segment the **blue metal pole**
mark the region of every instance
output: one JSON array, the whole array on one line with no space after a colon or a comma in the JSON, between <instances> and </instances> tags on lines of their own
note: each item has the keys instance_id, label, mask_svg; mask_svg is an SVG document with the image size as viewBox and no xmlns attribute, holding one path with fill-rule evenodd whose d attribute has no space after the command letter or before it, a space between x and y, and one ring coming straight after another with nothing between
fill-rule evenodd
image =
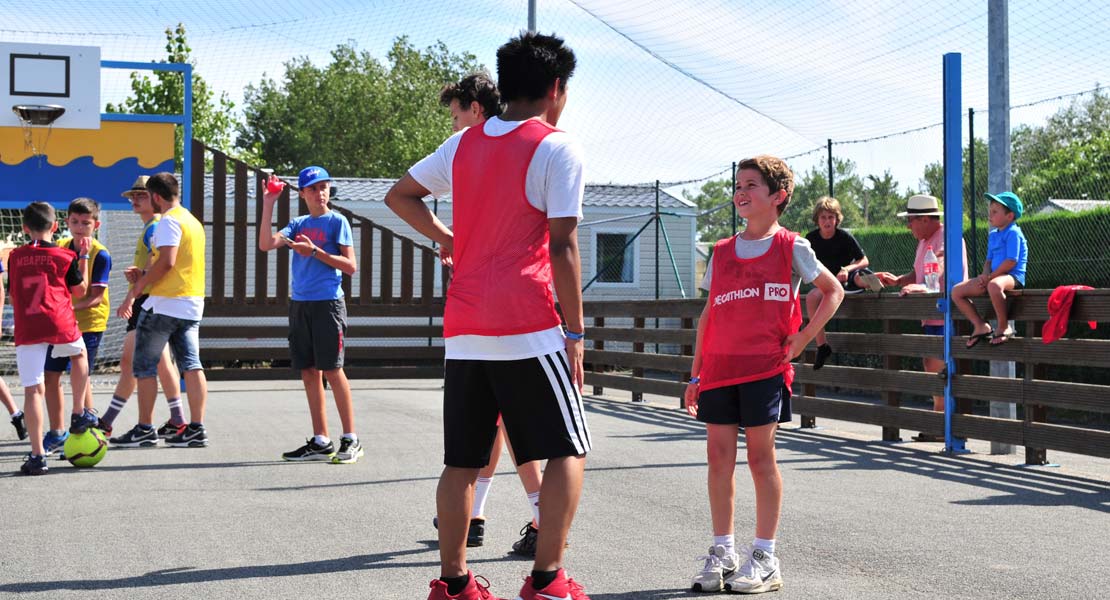
<instances>
[{"instance_id":1,"label":"blue metal pole","mask_svg":"<svg viewBox=\"0 0 1110 600\"><path fill-rule=\"evenodd\" d=\"M187 210L191 210L191 200L190 195L192 167L192 147L191 143L193 136L193 102L192 75L192 65L185 63L184 76L184 105L183 116L184 120L183 131L183 157L181 189L182 193L182 205Z\"/></svg>"},{"instance_id":2,"label":"blue metal pole","mask_svg":"<svg viewBox=\"0 0 1110 600\"><path fill-rule=\"evenodd\" d=\"M946 53L943 58L944 199L945 243L946 250L944 254L945 294L938 302L938 309L944 314L944 357L946 368L944 428L945 432L945 451L952 454L966 453L965 440L953 436L952 420L956 410L955 399L952 392L953 374L957 368L952 351L952 339L954 331L950 299L952 288L961 281L964 268L963 255L962 207L963 202L962 145L961 132L962 126L961 53Z\"/></svg>"}]
</instances>

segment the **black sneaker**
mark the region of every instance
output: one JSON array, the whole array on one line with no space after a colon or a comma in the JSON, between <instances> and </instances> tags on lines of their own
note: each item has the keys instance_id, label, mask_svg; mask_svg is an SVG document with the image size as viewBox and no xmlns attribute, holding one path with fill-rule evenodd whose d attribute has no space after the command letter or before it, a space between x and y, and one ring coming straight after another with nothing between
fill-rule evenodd
<instances>
[{"instance_id":1,"label":"black sneaker","mask_svg":"<svg viewBox=\"0 0 1110 600\"><path fill-rule=\"evenodd\" d=\"M536 553L536 544L538 533L538 529L533 526L531 520L520 530L521 539L512 544L512 553L524 557L534 558Z\"/></svg>"},{"instance_id":2,"label":"black sneaker","mask_svg":"<svg viewBox=\"0 0 1110 600\"><path fill-rule=\"evenodd\" d=\"M329 440L326 445L320 445L315 442L314 438L307 438L306 444L296 449L282 454L282 458L287 461L330 461L336 452L333 442Z\"/></svg>"},{"instance_id":3,"label":"black sneaker","mask_svg":"<svg viewBox=\"0 0 1110 600\"><path fill-rule=\"evenodd\" d=\"M19 440L25 440L28 436L25 424L25 415L21 413L19 416L13 416L11 419L11 424L15 429Z\"/></svg>"},{"instance_id":4,"label":"black sneaker","mask_svg":"<svg viewBox=\"0 0 1110 600\"><path fill-rule=\"evenodd\" d=\"M128 448L151 447L156 446L159 440L159 436L153 428L143 428L136 424L132 429L120 436L110 438L109 443L114 446L119 447Z\"/></svg>"},{"instance_id":5,"label":"black sneaker","mask_svg":"<svg viewBox=\"0 0 1110 600\"><path fill-rule=\"evenodd\" d=\"M157 429L158 434L161 438L168 439L182 433L188 424L175 425L168 419L164 424Z\"/></svg>"},{"instance_id":6,"label":"black sneaker","mask_svg":"<svg viewBox=\"0 0 1110 600\"><path fill-rule=\"evenodd\" d=\"M485 520L481 518L472 518L469 524L466 547L479 547L484 545ZM438 517L433 517L433 526L438 530Z\"/></svg>"},{"instance_id":7,"label":"black sneaker","mask_svg":"<svg viewBox=\"0 0 1110 600\"><path fill-rule=\"evenodd\" d=\"M165 442L168 446L175 447L187 447L192 448L203 447L207 447L208 441L206 430L202 424L189 424L177 435L170 438Z\"/></svg>"},{"instance_id":8,"label":"black sneaker","mask_svg":"<svg viewBox=\"0 0 1110 600\"><path fill-rule=\"evenodd\" d=\"M102 431L106 436L110 436L113 430L112 425L105 422L102 417L97 416L98 420L96 428Z\"/></svg>"},{"instance_id":9,"label":"black sneaker","mask_svg":"<svg viewBox=\"0 0 1110 600\"><path fill-rule=\"evenodd\" d=\"M48 468L45 456L42 455L34 456L29 455L27 459L20 468L21 473L28 475L43 475L48 472Z\"/></svg>"},{"instance_id":10,"label":"black sneaker","mask_svg":"<svg viewBox=\"0 0 1110 600\"><path fill-rule=\"evenodd\" d=\"M830 345L826 343L817 347L815 360L813 364L813 370L815 371L822 368L827 360L834 353Z\"/></svg>"}]
</instances>

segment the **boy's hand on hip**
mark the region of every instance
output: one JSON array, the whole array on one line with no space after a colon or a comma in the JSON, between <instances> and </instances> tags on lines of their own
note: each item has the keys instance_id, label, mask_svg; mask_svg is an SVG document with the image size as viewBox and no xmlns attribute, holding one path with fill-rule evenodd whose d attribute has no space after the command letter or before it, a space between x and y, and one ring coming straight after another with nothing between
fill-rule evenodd
<instances>
[{"instance_id":1,"label":"boy's hand on hip","mask_svg":"<svg viewBox=\"0 0 1110 600\"><path fill-rule=\"evenodd\" d=\"M802 353L809 342L809 338L803 333L799 331L787 337L784 343L785 357L782 363L788 363Z\"/></svg>"}]
</instances>

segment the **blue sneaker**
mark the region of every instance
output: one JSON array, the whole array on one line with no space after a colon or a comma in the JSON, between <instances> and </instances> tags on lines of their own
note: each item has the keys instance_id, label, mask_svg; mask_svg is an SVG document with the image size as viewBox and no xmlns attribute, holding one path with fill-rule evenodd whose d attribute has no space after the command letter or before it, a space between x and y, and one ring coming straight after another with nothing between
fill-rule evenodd
<instances>
[{"instance_id":1,"label":"blue sneaker","mask_svg":"<svg viewBox=\"0 0 1110 600\"><path fill-rule=\"evenodd\" d=\"M71 425L69 432L73 434L84 434L88 429L95 428L99 423L99 418L92 410L86 410L79 414L73 414L71 417Z\"/></svg>"},{"instance_id":2,"label":"blue sneaker","mask_svg":"<svg viewBox=\"0 0 1110 600\"><path fill-rule=\"evenodd\" d=\"M43 437L44 456L48 456L63 448L65 442L69 435L69 433L64 431L59 435L49 430Z\"/></svg>"}]
</instances>

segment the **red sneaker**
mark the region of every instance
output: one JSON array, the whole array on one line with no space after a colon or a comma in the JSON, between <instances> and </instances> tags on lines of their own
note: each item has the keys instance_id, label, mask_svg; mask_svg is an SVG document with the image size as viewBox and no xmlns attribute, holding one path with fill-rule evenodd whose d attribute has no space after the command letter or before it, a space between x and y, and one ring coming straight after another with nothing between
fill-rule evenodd
<instances>
[{"instance_id":1,"label":"red sneaker","mask_svg":"<svg viewBox=\"0 0 1110 600\"><path fill-rule=\"evenodd\" d=\"M469 580L463 590L457 595L452 595L448 594L448 587L446 583L439 579L433 580L430 583L431 590L427 600L503 600L496 597L489 591L489 582L483 578L484 585L477 580L473 573L468 571Z\"/></svg>"},{"instance_id":2,"label":"red sneaker","mask_svg":"<svg viewBox=\"0 0 1110 600\"><path fill-rule=\"evenodd\" d=\"M590 600L581 585L566 576L564 569L559 569L554 581L544 588L540 590L533 589L531 576L527 577L518 597L516 600Z\"/></svg>"}]
</instances>

